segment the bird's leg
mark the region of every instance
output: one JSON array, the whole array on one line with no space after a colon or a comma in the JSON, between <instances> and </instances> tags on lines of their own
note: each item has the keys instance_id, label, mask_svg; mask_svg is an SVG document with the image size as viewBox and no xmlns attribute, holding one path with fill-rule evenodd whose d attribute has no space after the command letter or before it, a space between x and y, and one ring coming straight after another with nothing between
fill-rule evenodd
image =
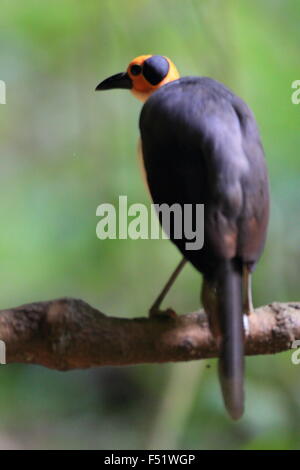
<instances>
[{"instance_id":1,"label":"bird's leg","mask_svg":"<svg viewBox=\"0 0 300 470\"><path fill-rule=\"evenodd\" d=\"M251 277L251 273L248 266L245 263L243 266L243 289L244 293L243 294L244 298L243 305L243 311L248 315L252 314L254 311L252 297L252 288Z\"/></svg>"},{"instance_id":2,"label":"bird's leg","mask_svg":"<svg viewBox=\"0 0 300 470\"><path fill-rule=\"evenodd\" d=\"M176 313L170 308L169 308L165 310L160 310L161 303L162 303L165 297L175 281L182 269L186 263L186 259L182 257L182 259L170 277L162 290L151 307L149 311L149 316L162 315L172 317L176 316Z\"/></svg>"},{"instance_id":3,"label":"bird's leg","mask_svg":"<svg viewBox=\"0 0 300 470\"><path fill-rule=\"evenodd\" d=\"M244 297L243 304L243 319L245 334L248 335L249 333L249 318L248 320L249 315L253 314L254 310L252 296L252 290L251 273L247 264L243 264L243 299Z\"/></svg>"}]
</instances>

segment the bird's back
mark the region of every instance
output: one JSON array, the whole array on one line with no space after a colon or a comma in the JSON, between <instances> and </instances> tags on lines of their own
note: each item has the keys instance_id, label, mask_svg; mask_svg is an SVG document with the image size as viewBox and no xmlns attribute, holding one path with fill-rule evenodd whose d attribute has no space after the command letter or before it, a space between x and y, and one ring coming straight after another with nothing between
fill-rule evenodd
<instances>
[{"instance_id":1,"label":"bird's back","mask_svg":"<svg viewBox=\"0 0 300 470\"><path fill-rule=\"evenodd\" d=\"M205 218L204 228L205 238L203 250L185 252L185 240L172 240L197 269L209 276L220 260L236 258L253 266L259 257L263 247L268 216L268 184L263 152L254 116L246 104L223 85L216 81L205 77L185 77L163 86L148 99L141 112L140 125L143 157L150 191L155 204L205 204Z\"/></svg>"}]
</instances>

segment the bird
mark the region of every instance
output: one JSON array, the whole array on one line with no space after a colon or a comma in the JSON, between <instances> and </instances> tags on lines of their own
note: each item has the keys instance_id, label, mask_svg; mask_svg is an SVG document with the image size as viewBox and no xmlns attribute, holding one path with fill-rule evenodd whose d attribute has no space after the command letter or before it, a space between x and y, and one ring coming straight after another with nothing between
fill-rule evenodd
<instances>
[{"instance_id":1,"label":"bird","mask_svg":"<svg viewBox=\"0 0 300 470\"><path fill-rule=\"evenodd\" d=\"M157 307L187 261L203 276L201 298L211 331L219 350L218 372L225 407L233 421L238 419L244 414L244 399L245 340L247 333L247 320L253 312L251 277L264 248L269 218L269 185L266 161L258 127L253 113L246 103L221 82L205 76L180 76L175 64L166 56L149 54L136 57L129 64L125 72L113 75L99 83L95 90L127 89L143 103L139 121L141 158L148 188L155 204L177 204L204 205L204 243L202 248L197 250L187 250L184 235L180 240L174 236L174 223L170 228L170 238L182 254L183 258L150 311L154 315L161 312Z\"/></svg>"}]
</instances>

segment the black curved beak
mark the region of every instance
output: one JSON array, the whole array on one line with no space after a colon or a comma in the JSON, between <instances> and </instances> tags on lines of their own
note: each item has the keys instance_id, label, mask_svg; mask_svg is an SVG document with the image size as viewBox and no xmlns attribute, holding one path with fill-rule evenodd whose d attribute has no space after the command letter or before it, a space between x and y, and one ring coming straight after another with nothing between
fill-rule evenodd
<instances>
[{"instance_id":1,"label":"black curved beak","mask_svg":"<svg viewBox=\"0 0 300 470\"><path fill-rule=\"evenodd\" d=\"M112 89L131 89L132 87L132 81L127 73L127 72L123 73L119 73L112 76L108 78L103 81L96 87L95 91L107 90Z\"/></svg>"}]
</instances>

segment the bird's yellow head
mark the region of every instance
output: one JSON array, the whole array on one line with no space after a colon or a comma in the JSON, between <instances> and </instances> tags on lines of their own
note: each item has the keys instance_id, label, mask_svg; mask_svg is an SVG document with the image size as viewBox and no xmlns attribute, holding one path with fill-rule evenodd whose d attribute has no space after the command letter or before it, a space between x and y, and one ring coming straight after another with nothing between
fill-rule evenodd
<instances>
[{"instance_id":1,"label":"bird's yellow head","mask_svg":"<svg viewBox=\"0 0 300 470\"><path fill-rule=\"evenodd\" d=\"M141 55L132 60L128 66L126 72L120 73L112 76L104 80L97 86L96 90L104 90L120 88L130 89L134 96L142 101L146 101L151 94L159 88L164 85L179 78L179 74L176 67L170 59L166 57L157 55Z\"/></svg>"}]
</instances>

